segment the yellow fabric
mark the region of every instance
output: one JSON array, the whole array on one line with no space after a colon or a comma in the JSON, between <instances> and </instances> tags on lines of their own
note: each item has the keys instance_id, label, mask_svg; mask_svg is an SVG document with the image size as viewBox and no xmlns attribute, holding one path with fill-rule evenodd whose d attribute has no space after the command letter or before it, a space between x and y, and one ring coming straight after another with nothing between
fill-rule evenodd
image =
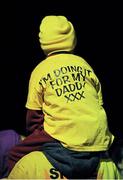
<instances>
[{"instance_id":1,"label":"yellow fabric","mask_svg":"<svg viewBox=\"0 0 123 180\"><path fill-rule=\"evenodd\" d=\"M115 164L109 159L110 160L102 159L100 162L98 171L97 176L97 180L106 179L110 179L114 180L117 179L121 179L120 173L119 172Z\"/></svg>"},{"instance_id":2,"label":"yellow fabric","mask_svg":"<svg viewBox=\"0 0 123 180\"><path fill-rule=\"evenodd\" d=\"M8 179L46 179L67 179L51 165L43 153L38 151L34 151L36 152L32 152L25 156L17 162L10 174L9 173ZM117 179L121 179L120 175L117 169L115 164L110 160L102 159L100 162L97 172L97 180L106 179L113 179L113 180Z\"/></svg>"},{"instance_id":3,"label":"yellow fabric","mask_svg":"<svg viewBox=\"0 0 123 180\"><path fill-rule=\"evenodd\" d=\"M45 179L43 180L50 179L67 179L59 173L49 162L42 152L34 151L36 152L32 152L25 156L17 162L10 174L9 173L8 179Z\"/></svg>"},{"instance_id":4,"label":"yellow fabric","mask_svg":"<svg viewBox=\"0 0 123 180\"><path fill-rule=\"evenodd\" d=\"M41 44L41 48L43 49L46 54L50 54L52 51L52 53L56 51L70 51L74 49L76 44L76 38L74 28L71 22L67 20L67 18L63 16L51 16L51 15L43 18L40 25L39 40Z\"/></svg>"},{"instance_id":5,"label":"yellow fabric","mask_svg":"<svg viewBox=\"0 0 123 180\"><path fill-rule=\"evenodd\" d=\"M45 60L43 61L33 70L29 84L29 91L26 106L29 109L39 110L42 109L44 113L44 127L45 131L49 133L53 137L58 140L66 147L73 150L80 151L98 151L107 150L113 140L113 135L109 132L107 123L107 119L105 111L102 106L103 102L100 83L93 70L88 64L85 60L78 56L70 54L58 54L50 56Z\"/></svg>"}]
</instances>

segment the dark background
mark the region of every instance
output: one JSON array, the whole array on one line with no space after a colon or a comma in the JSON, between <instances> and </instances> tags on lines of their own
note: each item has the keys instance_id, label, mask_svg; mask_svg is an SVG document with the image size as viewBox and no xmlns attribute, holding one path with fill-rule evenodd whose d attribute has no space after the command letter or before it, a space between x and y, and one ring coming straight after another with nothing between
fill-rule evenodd
<instances>
[{"instance_id":1,"label":"dark background","mask_svg":"<svg viewBox=\"0 0 123 180\"><path fill-rule=\"evenodd\" d=\"M0 130L9 129L14 129L21 134L25 134L25 116L26 112L25 107L29 77L32 70L45 56L40 48L40 45L38 39L39 26L42 18L47 15L65 15L73 24L77 33L78 43L76 49L76 53L86 59L95 71L101 82L102 86L104 101L104 106L107 112L110 131L111 130L116 136L123 137L122 132L123 132L122 117L123 112L122 107L122 56L122 40L123 42L122 33L122 21L123 23L121 4L110 2L112 3L102 3L83 1L78 2L76 1L71 1L66 4L67 1L36 1L29 2L31 1L16 1L8 2L4 1L4 3L1 7L2 13L1 12L0 39L0 51L1 55L0 62L0 105L1 103L0 112Z\"/></svg>"}]
</instances>

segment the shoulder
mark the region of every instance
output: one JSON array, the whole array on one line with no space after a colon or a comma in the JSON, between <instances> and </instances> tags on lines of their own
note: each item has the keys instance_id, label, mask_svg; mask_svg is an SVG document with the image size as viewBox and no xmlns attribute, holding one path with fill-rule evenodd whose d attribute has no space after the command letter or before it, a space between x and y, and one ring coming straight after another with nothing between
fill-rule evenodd
<instances>
[{"instance_id":1,"label":"shoulder","mask_svg":"<svg viewBox=\"0 0 123 180\"><path fill-rule=\"evenodd\" d=\"M40 71L41 73L41 69L42 71L45 63L45 60L44 60L42 61L35 66L31 73L32 76L33 74L33 76L39 73Z\"/></svg>"}]
</instances>

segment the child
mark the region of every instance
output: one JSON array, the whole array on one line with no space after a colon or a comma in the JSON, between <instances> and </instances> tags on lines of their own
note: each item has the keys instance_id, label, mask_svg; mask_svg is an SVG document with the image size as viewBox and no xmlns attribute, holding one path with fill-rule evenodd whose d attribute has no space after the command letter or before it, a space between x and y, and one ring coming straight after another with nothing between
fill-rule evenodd
<instances>
[{"instance_id":1,"label":"child","mask_svg":"<svg viewBox=\"0 0 123 180\"><path fill-rule=\"evenodd\" d=\"M61 172L66 178L75 178L91 176L96 170L101 156L105 156L105 154L113 142L114 136L109 132L106 113L103 107L103 102L100 82L91 66L81 57L73 54L77 41L74 28L71 22L65 16L56 16L52 15L50 16L46 16L41 22L39 35L39 39L42 49L46 55L46 58L36 66L32 73L30 78L28 95L26 104L27 112L27 123L32 134L16 147L14 147L10 153L9 160L10 171L16 162L22 157L31 151L40 150L44 153L53 166Z\"/></svg>"}]
</instances>

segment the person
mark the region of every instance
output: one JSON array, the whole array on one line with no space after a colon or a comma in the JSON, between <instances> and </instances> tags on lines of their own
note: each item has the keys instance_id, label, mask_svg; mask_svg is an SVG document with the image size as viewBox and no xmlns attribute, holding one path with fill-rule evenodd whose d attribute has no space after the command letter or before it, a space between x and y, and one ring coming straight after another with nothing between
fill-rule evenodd
<instances>
[{"instance_id":1,"label":"person","mask_svg":"<svg viewBox=\"0 0 123 180\"><path fill-rule=\"evenodd\" d=\"M106 155L114 139L114 135L109 130L106 111L103 106L103 99L100 80L99 80L93 69L84 58L74 53L75 48L77 43L77 39L75 29L72 23L68 19L67 17L60 15L48 15L43 18L40 25L39 39L42 49L47 57L37 65L31 73L29 84L26 106L27 110L27 115L26 119L27 123L27 129L29 130L30 134L24 141L16 146L10 151L8 164L10 172L17 161L27 154L33 151L39 151L43 152L51 164L68 179L73 178L79 178L81 177L86 178L92 176L96 171L101 157Z\"/></svg>"},{"instance_id":2,"label":"person","mask_svg":"<svg viewBox=\"0 0 123 180\"><path fill-rule=\"evenodd\" d=\"M21 140L22 142L23 137L16 132L15 130L11 129L3 129L5 130L1 130L0 133L0 179L5 178L8 174L8 170L7 166L8 156L10 149L20 142Z\"/></svg>"},{"instance_id":3,"label":"person","mask_svg":"<svg viewBox=\"0 0 123 180\"><path fill-rule=\"evenodd\" d=\"M8 179L48 179L68 179L60 173L57 169L53 167L44 154L40 151L34 151L30 153L21 158L15 165L8 177ZM122 179L117 167L116 166L114 162L109 158L101 158L99 164L97 168L97 173L95 177L93 176L87 178L89 179L118 179ZM83 179L83 177L82 177L78 179ZM43 167L42 165L43 163Z\"/></svg>"}]
</instances>

